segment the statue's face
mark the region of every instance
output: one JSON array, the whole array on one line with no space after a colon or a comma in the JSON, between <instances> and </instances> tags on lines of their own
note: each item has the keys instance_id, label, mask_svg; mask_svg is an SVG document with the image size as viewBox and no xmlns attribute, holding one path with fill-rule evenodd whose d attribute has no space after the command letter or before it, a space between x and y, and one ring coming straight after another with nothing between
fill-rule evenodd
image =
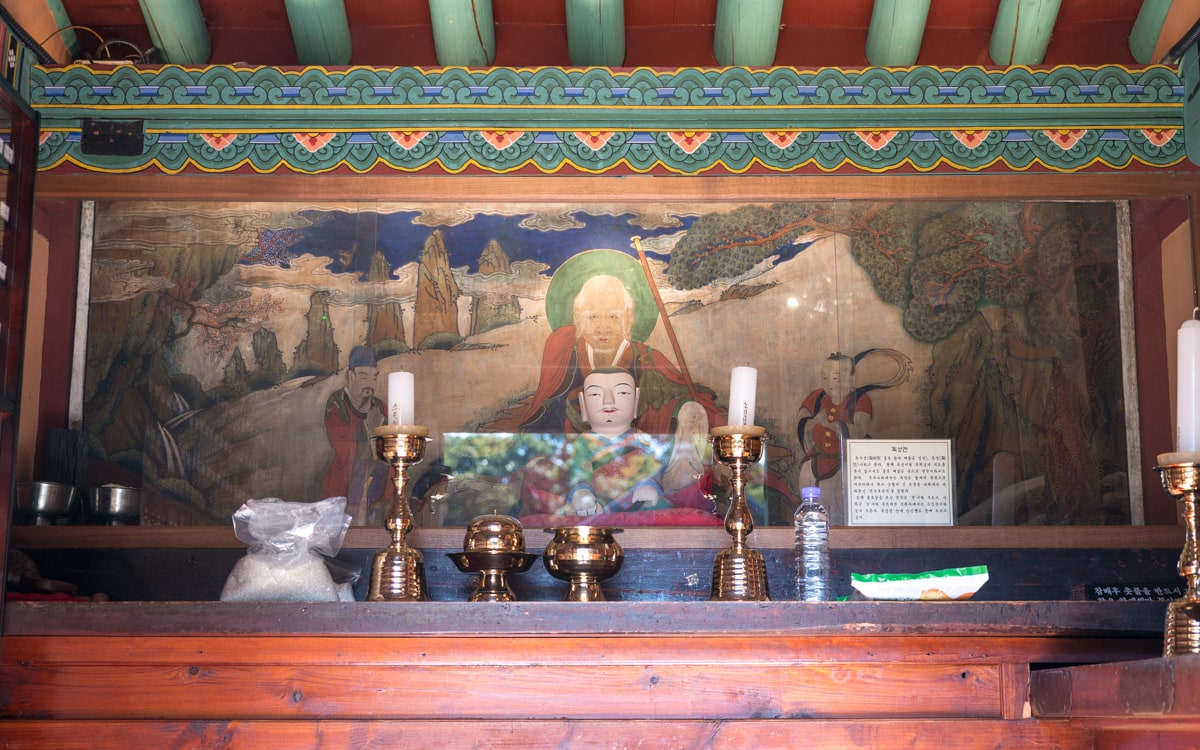
<instances>
[{"instance_id":1,"label":"statue's face","mask_svg":"<svg viewBox=\"0 0 1200 750\"><path fill-rule=\"evenodd\" d=\"M629 430L636 415L638 392L632 376L624 372L608 373L593 372L586 377L580 399L581 412L593 431L602 434L620 434Z\"/></svg>"},{"instance_id":2,"label":"statue's face","mask_svg":"<svg viewBox=\"0 0 1200 750\"><path fill-rule=\"evenodd\" d=\"M632 322L624 309L611 307L611 302L607 304L593 301L583 305L577 310L576 323L580 337L597 352L614 353L622 341L630 338ZM611 360L595 363L599 366L611 364Z\"/></svg>"}]
</instances>

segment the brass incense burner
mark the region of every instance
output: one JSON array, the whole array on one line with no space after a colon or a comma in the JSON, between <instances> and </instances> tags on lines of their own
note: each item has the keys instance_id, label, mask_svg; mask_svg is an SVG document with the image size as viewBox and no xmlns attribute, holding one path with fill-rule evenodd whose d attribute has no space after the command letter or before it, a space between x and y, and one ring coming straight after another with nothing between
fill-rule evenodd
<instances>
[{"instance_id":1,"label":"brass incense burner","mask_svg":"<svg viewBox=\"0 0 1200 750\"><path fill-rule=\"evenodd\" d=\"M737 425L713 428L710 432L714 458L732 469L730 501L725 518L725 529L733 538L732 546L718 553L714 562L710 601L769 601L765 561L761 553L748 547L747 539L755 526L745 497L746 469L760 460L765 439L765 428L752 425Z\"/></svg>"},{"instance_id":2,"label":"brass incense burner","mask_svg":"<svg viewBox=\"0 0 1200 750\"><path fill-rule=\"evenodd\" d=\"M479 516L470 523L465 534L463 552L446 554L461 572L481 573L481 580L468 599L473 602L480 601L511 602L517 599L507 580L508 573L523 573L529 569L539 555L526 553L522 526L517 519L494 512L489 515Z\"/></svg>"},{"instance_id":3,"label":"brass incense burner","mask_svg":"<svg viewBox=\"0 0 1200 750\"><path fill-rule=\"evenodd\" d=\"M376 459L390 464L395 491L384 525L391 534L391 544L374 556L367 600L372 601L428 601L422 552L407 546L406 537L415 524L409 504L408 467L423 460L428 435L427 427L415 425L376 427L373 446Z\"/></svg>"},{"instance_id":4,"label":"brass incense burner","mask_svg":"<svg viewBox=\"0 0 1200 750\"><path fill-rule=\"evenodd\" d=\"M1193 461L1173 463L1163 463L1164 459L1170 461L1176 458L1191 458L1191 454L1164 454L1155 470L1159 472L1165 490L1173 496L1182 499L1183 508L1181 516L1185 527L1185 541L1178 564L1179 573L1186 579L1186 590L1183 596L1170 602L1166 614L1164 641L1164 656L1200 653L1200 560L1198 556L1196 506L1197 494L1200 490L1200 463Z\"/></svg>"},{"instance_id":5,"label":"brass incense burner","mask_svg":"<svg viewBox=\"0 0 1200 750\"><path fill-rule=\"evenodd\" d=\"M569 589L563 601L605 601L600 583L616 574L623 563L624 552L613 536L623 529L607 527L584 525L544 529L555 536L545 549L542 559L547 570L555 578L569 582Z\"/></svg>"}]
</instances>

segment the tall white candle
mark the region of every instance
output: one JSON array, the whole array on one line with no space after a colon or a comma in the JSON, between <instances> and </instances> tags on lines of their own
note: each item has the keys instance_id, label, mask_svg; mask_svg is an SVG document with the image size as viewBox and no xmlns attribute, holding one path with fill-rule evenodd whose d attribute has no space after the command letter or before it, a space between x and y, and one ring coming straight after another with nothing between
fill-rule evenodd
<instances>
[{"instance_id":1,"label":"tall white candle","mask_svg":"<svg viewBox=\"0 0 1200 750\"><path fill-rule=\"evenodd\" d=\"M1177 340L1177 401L1176 405L1177 427L1177 450L1181 452L1200 452L1200 320L1185 320L1179 329Z\"/></svg>"},{"instance_id":2,"label":"tall white candle","mask_svg":"<svg viewBox=\"0 0 1200 750\"><path fill-rule=\"evenodd\" d=\"M388 377L388 411L387 420L390 425L409 425L415 423L415 399L414 376L412 372L391 372Z\"/></svg>"},{"instance_id":3,"label":"tall white candle","mask_svg":"<svg viewBox=\"0 0 1200 750\"><path fill-rule=\"evenodd\" d=\"M746 366L733 367L731 375L728 421L732 425L755 425L756 391L757 369Z\"/></svg>"}]
</instances>

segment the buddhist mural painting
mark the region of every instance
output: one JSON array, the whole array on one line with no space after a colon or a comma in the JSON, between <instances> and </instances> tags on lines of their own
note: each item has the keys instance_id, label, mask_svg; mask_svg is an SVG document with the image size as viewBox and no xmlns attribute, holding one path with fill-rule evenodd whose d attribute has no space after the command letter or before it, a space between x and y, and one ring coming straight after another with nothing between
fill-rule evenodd
<instances>
[{"instance_id":1,"label":"buddhist mural painting","mask_svg":"<svg viewBox=\"0 0 1200 750\"><path fill-rule=\"evenodd\" d=\"M416 376L416 420L431 430L425 462L413 468L418 523L460 525L482 512L505 511L535 524L597 519L614 524L718 525L725 496L721 467L713 468L706 438L711 428L725 423L731 367L758 367L757 422L768 430L767 453L755 477L752 501L759 523L788 523L802 485L821 484L836 523L841 517L841 446L847 438L949 438L953 440L959 523L1129 523L1130 511L1119 295L1117 208L1107 203L820 202L667 204L610 200L603 203L341 204L108 202L97 205L83 415L92 443L91 461L114 481L136 482L224 523L246 498L274 496L299 501L344 494L357 524L377 524L391 492L385 469L370 454L369 431L385 420L387 373L405 369Z\"/></svg>"}]
</instances>

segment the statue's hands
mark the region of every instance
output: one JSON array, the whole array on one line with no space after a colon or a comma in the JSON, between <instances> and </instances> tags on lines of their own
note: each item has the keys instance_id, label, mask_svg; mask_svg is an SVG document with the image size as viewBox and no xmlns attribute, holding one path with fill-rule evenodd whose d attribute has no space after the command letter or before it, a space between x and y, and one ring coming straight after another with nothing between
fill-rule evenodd
<instances>
[{"instance_id":1,"label":"statue's hands","mask_svg":"<svg viewBox=\"0 0 1200 750\"><path fill-rule=\"evenodd\" d=\"M659 493L656 487L650 484L643 484L636 487L632 494L632 508L635 509L645 506L652 506L657 504L659 499Z\"/></svg>"},{"instance_id":2,"label":"statue's hands","mask_svg":"<svg viewBox=\"0 0 1200 750\"><path fill-rule=\"evenodd\" d=\"M586 490L578 490L571 496L571 503L572 509L575 515L581 515L585 516L599 513L600 509L593 494Z\"/></svg>"}]
</instances>

